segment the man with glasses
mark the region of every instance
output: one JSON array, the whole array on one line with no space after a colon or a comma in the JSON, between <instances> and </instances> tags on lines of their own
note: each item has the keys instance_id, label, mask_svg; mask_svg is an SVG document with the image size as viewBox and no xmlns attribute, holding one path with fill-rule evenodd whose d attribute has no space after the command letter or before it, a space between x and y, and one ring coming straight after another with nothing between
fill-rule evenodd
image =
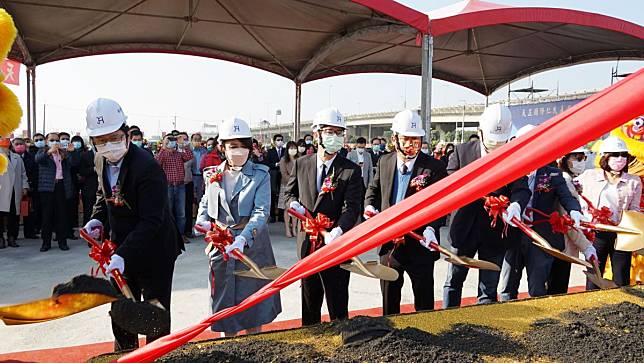
<instances>
[{"instance_id":1,"label":"man with glasses","mask_svg":"<svg viewBox=\"0 0 644 363\"><path fill-rule=\"evenodd\" d=\"M183 243L179 232L172 220L169 208L167 182L162 168L148 153L130 143L127 135L128 127L125 123L127 118L118 104L112 100L99 98L87 107L87 132L96 151L96 170L99 177L99 185L96 202L91 220L85 225L84 230L96 238L101 238L104 223L109 221L112 242L117 246L107 270L108 274L116 269L123 274L136 300L157 300L169 312L174 263L183 248ZM138 335L124 329L112 321L112 330L115 337L115 352L138 347ZM169 333L170 322L161 322L157 334L146 337L149 342Z\"/></svg>"},{"instance_id":2,"label":"man with glasses","mask_svg":"<svg viewBox=\"0 0 644 363\"><path fill-rule=\"evenodd\" d=\"M292 173L287 185L285 204L302 214L310 212L313 217L323 213L334 223L329 232L314 245L304 231L300 228L297 237L297 251L299 256L303 258L328 244L332 243L356 224L360 212L364 187L360 167L337 153L343 145L346 126L344 118L336 109L326 109L317 113L313 123L313 137L318 140L318 148L316 154L301 157L295 160ZM337 265L302 280L302 325L312 325L320 322L322 302L325 297L331 320L344 319L348 318L348 288L350 273Z\"/></svg>"},{"instance_id":3,"label":"man with glasses","mask_svg":"<svg viewBox=\"0 0 644 363\"><path fill-rule=\"evenodd\" d=\"M267 163L270 169L269 171L271 180L271 213L270 221L275 222L276 220L283 221L283 211L281 214L277 207L277 203L279 195L279 191L281 182L281 174L279 170L279 161L287 152L285 145L284 138L280 133L273 136L273 145L267 152Z\"/></svg>"},{"instance_id":4,"label":"man with glasses","mask_svg":"<svg viewBox=\"0 0 644 363\"><path fill-rule=\"evenodd\" d=\"M375 175L368 188L365 199L365 220L392 206L399 203L406 198L447 176L445 165L428 155L420 152L422 139L425 135L419 115L413 110L404 110L394 117L391 130L393 134L390 141L395 145L396 152L381 156ZM395 281L381 281L381 288L383 299L383 315L400 314L401 291L404 283L404 271L411 279L416 311L432 310L434 306L434 263L439 257L438 252L429 248L428 241L438 243L439 229L444 223L444 218L440 218L415 231L426 239L421 243L409 237L403 237L380 246L379 253L381 263L397 270L400 277Z\"/></svg>"}]
</instances>

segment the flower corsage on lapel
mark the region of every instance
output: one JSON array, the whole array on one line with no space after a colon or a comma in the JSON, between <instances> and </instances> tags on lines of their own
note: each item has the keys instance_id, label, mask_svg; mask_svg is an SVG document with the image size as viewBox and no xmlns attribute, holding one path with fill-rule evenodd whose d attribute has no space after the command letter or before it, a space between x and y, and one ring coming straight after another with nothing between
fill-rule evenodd
<instances>
[{"instance_id":1,"label":"flower corsage on lapel","mask_svg":"<svg viewBox=\"0 0 644 363\"><path fill-rule=\"evenodd\" d=\"M537 182L535 186L535 192L546 193L548 193L552 191L551 180L551 176L549 175L542 175L538 177Z\"/></svg>"},{"instance_id":2,"label":"flower corsage on lapel","mask_svg":"<svg viewBox=\"0 0 644 363\"><path fill-rule=\"evenodd\" d=\"M217 183L221 182L223 179L223 171L215 167L214 167L206 169L204 175L206 180L208 184Z\"/></svg>"},{"instance_id":3,"label":"flower corsage on lapel","mask_svg":"<svg viewBox=\"0 0 644 363\"><path fill-rule=\"evenodd\" d=\"M429 185L429 176L427 173L423 173L413 178L410 182L410 187L415 188L415 191L418 192L425 188Z\"/></svg>"},{"instance_id":4,"label":"flower corsage on lapel","mask_svg":"<svg viewBox=\"0 0 644 363\"><path fill-rule=\"evenodd\" d=\"M332 171L323 181L323 182L321 186L321 190L320 194L331 193L336 189L337 185L337 184L334 177L334 171Z\"/></svg>"},{"instance_id":5,"label":"flower corsage on lapel","mask_svg":"<svg viewBox=\"0 0 644 363\"><path fill-rule=\"evenodd\" d=\"M120 185L117 183L116 185L112 187L112 197L106 199L107 202L113 204L113 205L118 207L125 206L129 209L131 209L130 205L128 203L125 198L120 189Z\"/></svg>"}]
</instances>

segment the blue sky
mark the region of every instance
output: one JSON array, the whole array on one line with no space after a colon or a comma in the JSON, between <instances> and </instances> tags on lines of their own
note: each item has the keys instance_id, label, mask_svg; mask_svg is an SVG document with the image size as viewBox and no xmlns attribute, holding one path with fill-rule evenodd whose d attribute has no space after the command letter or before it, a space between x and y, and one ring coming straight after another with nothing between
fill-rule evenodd
<instances>
[{"instance_id":1,"label":"blue sky","mask_svg":"<svg viewBox=\"0 0 644 363\"><path fill-rule=\"evenodd\" d=\"M42 128L43 105L46 103L47 131L80 131L84 129L84 109L91 100L98 97L111 97L121 104L131 123L139 125L149 134L156 134L160 130L170 130L176 114L178 127L191 132L200 130L202 122L213 122L236 115L256 124L262 119L285 122L292 119L294 107L294 85L290 80L256 69L223 61L185 56L161 54L125 54L79 58L47 64L37 68L38 94L38 130ZM333 105L346 114L399 110L406 103L407 107L417 107L420 103L420 77L414 76L374 74L335 77L305 84L302 91L303 101L302 118L310 118L319 109ZM610 71L616 62L601 62L541 73L514 83L513 87L528 86L532 80L536 87L556 89L559 84L560 93L587 90L598 90L610 85ZM644 24L644 0L561 0L557 1L539 0L528 1L502 0L503 4L521 6L563 7L599 13L624 19L639 24ZM484 102L484 97L472 91L445 82L434 80L433 87L434 92L433 103L435 107L463 103ZM428 11L456 2L449 0L398 0L404 4L422 11ZM622 61L619 71L630 72L642 67L644 62ZM26 100L25 74L21 73L21 87L11 87L24 104ZM492 95L491 100L507 97L507 87ZM276 109L282 110L282 116L276 116Z\"/></svg>"}]
</instances>

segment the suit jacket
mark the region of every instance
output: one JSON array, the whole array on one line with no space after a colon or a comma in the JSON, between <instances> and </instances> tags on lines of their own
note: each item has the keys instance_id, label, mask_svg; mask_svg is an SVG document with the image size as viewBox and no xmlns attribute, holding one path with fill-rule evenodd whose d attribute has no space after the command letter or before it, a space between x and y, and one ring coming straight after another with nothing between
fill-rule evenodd
<instances>
[{"instance_id":1,"label":"suit jacket","mask_svg":"<svg viewBox=\"0 0 644 363\"><path fill-rule=\"evenodd\" d=\"M572 210L582 211L578 200L572 195L560 170L553 167L547 166L538 169L535 178L535 187L532 196L532 207L541 211L548 215L557 210L560 204L568 213ZM550 242L555 247L563 251L565 246L563 234L553 232L550 223L538 223L534 225L533 229ZM548 219L535 213L533 216L533 221ZM549 188L539 188L540 183L544 186L549 185Z\"/></svg>"},{"instance_id":2,"label":"suit jacket","mask_svg":"<svg viewBox=\"0 0 644 363\"><path fill-rule=\"evenodd\" d=\"M22 158L29 183L30 193L37 191L37 187L38 179L37 181L38 173L38 167L35 161L34 155L27 151L22 154L17 154Z\"/></svg>"},{"instance_id":3,"label":"suit jacket","mask_svg":"<svg viewBox=\"0 0 644 363\"><path fill-rule=\"evenodd\" d=\"M450 228L450 237L452 246L459 249L459 253L474 253L481 243L489 243L500 249L505 249L519 237L519 231L515 228L508 228L508 237L502 238L503 222L498 220L494 229L490 225L491 220L484 208L484 203L481 198L453 212ZM481 157L481 141L475 140L464 144L457 145L454 152L450 154L447 170L448 174L455 172ZM526 177L522 177L489 194L496 196L504 195L509 198L511 202L518 202L523 212L531 196Z\"/></svg>"},{"instance_id":4,"label":"suit jacket","mask_svg":"<svg viewBox=\"0 0 644 363\"><path fill-rule=\"evenodd\" d=\"M373 178L373 169L374 165L370 153L365 151L363 153L364 159L362 167L361 165L362 172L362 176L364 183L365 188L367 188L371 182ZM347 159L355 163L360 166L359 163L358 154L356 150L353 150L348 154Z\"/></svg>"},{"instance_id":5,"label":"suit jacket","mask_svg":"<svg viewBox=\"0 0 644 363\"><path fill-rule=\"evenodd\" d=\"M270 169L275 171L279 171L279 166L275 165L279 163L280 159L281 159L279 155L278 156L277 148L273 147L269 149L267 153L266 162ZM285 148L287 147L282 147L282 156L286 154L289 151Z\"/></svg>"},{"instance_id":6,"label":"suit jacket","mask_svg":"<svg viewBox=\"0 0 644 363\"><path fill-rule=\"evenodd\" d=\"M381 211L390 207L394 183L394 178L396 178L397 153L390 153L380 157L374 178L367 189L364 205L371 205ZM414 164L410 181L414 178L420 175L425 174L429 176L428 186L447 176L446 169L442 163L420 152ZM415 240L409 237L405 237L405 243L396 250L396 254L406 255L408 259L416 259L420 261L430 259L437 260L440 255L436 252L431 252L420 244ZM432 221L429 225L435 229L437 238L440 240L439 228L444 224L445 217ZM384 255L394 248L393 242L388 242L380 247L379 254ZM415 193L416 189L408 186L399 186L406 188L405 199ZM425 225L416 230L415 233L422 234L427 225Z\"/></svg>"},{"instance_id":7,"label":"suit jacket","mask_svg":"<svg viewBox=\"0 0 644 363\"><path fill-rule=\"evenodd\" d=\"M287 184L286 193L286 206L294 201L298 201L315 217L318 213L322 213L331 219L334 223L333 227L339 226L345 234L357 223L361 208L362 199L363 183L359 166L339 155L336 156L326 176L332 175L337 188L332 192L324 193L317 193L317 154L296 158L290 178ZM299 257L305 257L309 251L309 243L308 236L300 229L297 237L298 253Z\"/></svg>"},{"instance_id":8,"label":"suit jacket","mask_svg":"<svg viewBox=\"0 0 644 363\"><path fill-rule=\"evenodd\" d=\"M50 147L41 148L36 155L35 160L38 165L38 192L53 192L55 188L55 184L56 166L52 156L47 153ZM68 157L64 157L61 161L63 176L63 183L65 191L65 195L67 199L71 198L73 194L73 184L71 172L71 163Z\"/></svg>"},{"instance_id":9,"label":"suit jacket","mask_svg":"<svg viewBox=\"0 0 644 363\"><path fill-rule=\"evenodd\" d=\"M127 205L117 206L105 200L112 197L108 174L107 160L98 154L95 160L98 182L97 198L91 218L100 220L104 224L108 220L111 230L111 239L118 246L115 253L125 259L125 272L132 271L139 274L152 274L158 271L166 271L174 262L183 249L183 240L169 209L166 177L160 165L150 154L130 143L129 148L122 161L117 184Z\"/></svg>"}]
</instances>

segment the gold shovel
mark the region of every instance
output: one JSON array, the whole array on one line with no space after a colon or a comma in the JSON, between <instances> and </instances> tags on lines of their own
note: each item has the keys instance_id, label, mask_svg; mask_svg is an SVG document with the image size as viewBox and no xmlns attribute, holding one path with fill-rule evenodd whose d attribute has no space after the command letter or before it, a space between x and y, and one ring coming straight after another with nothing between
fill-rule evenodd
<instances>
[{"instance_id":1,"label":"gold shovel","mask_svg":"<svg viewBox=\"0 0 644 363\"><path fill-rule=\"evenodd\" d=\"M590 281L601 289L608 289L617 287L617 285L611 280L606 279L602 277L598 263L597 259L592 258L593 267L589 270L584 271L584 273L588 279Z\"/></svg>"},{"instance_id":2,"label":"gold shovel","mask_svg":"<svg viewBox=\"0 0 644 363\"><path fill-rule=\"evenodd\" d=\"M430 241L429 243L432 248L443 254L447 256L445 260L455 265L464 266L470 268L480 269L496 271L500 271L501 270L499 266L493 263L487 261L479 260L465 256L458 256L448 249L434 242ZM424 237L412 231L407 234L418 241L424 240Z\"/></svg>"},{"instance_id":3,"label":"gold shovel","mask_svg":"<svg viewBox=\"0 0 644 363\"><path fill-rule=\"evenodd\" d=\"M117 300L116 297L95 293L77 293L75 294L66 294L55 297L28 302L15 305L0 307L0 319L7 325L16 325L37 323L62 318L71 315Z\"/></svg>"},{"instance_id":4,"label":"gold shovel","mask_svg":"<svg viewBox=\"0 0 644 363\"><path fill-rule=\"evenodd\" d=\"M261 268L249 257L237 249L233 249L230 253L246 266L249 270L240 270L233 272L237 276L246 277L269 280L274 280L287 270L276 266L270 266ZM213 222L213 227L218 229L227 230L227 226L217 222ZM199 232L205 234L211 232L199 225L195 225L194 228ZM205 250L206 255L209 255L213 248L215 248L213 243L209 242Z\"/></svg>"},{"instance_id":5,"label":"gold shovel","mask_svg":"<svg viewBox=\"0 0 644 363\"><path fill-rule=\"evenodd\" d=\"M644 247L644 236L642 232L644 229L644 213L633 211L623 211L621 222L618 227L620 227L635 231L637 233L617 233L617 237L615 245L615 250L634 252L635 251L641 251Z\"/></svg>"}]
</instances>

